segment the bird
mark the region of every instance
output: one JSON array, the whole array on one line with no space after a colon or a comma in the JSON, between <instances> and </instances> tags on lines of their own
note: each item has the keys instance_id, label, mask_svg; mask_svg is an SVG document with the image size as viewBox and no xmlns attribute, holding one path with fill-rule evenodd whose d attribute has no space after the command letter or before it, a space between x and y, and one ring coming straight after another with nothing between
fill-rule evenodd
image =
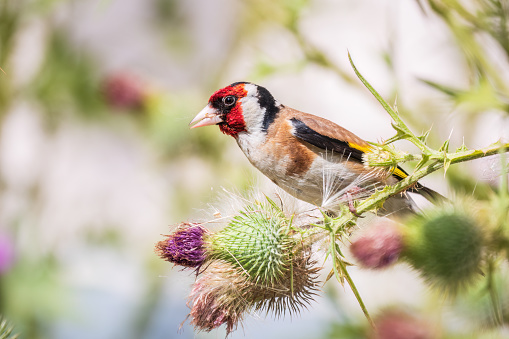
<instances>
[{"instance_id":1,"label":"bird","mask_svg":"<svg viewBox=\"0 0 509 339\"><path fill-rule=\"evenodd\" d=\"M354 201L367 196L375 190L385 186L395 184L409 175L399 166L391 171L376 169L365 164L365 155L373 151L373 146L353 133L333 122L318 116L302 112L284 105L277 101L266 88L249 82L235 82L213 93L204 109L200 111L190 123L190 129L217 124L221 132L233 137L251 164L278 186L296 198L317 206L326 207L332 211L340 203L348 203L351 212L358 216L355 208ZM410 195L404 192L389 198L376 213L382 216L402 217L418 211L418 207ZM438 193L416 182L413 187L407 190L421 195L430 201L435 203L445 198Z\"/></svg>"}]
</instances>

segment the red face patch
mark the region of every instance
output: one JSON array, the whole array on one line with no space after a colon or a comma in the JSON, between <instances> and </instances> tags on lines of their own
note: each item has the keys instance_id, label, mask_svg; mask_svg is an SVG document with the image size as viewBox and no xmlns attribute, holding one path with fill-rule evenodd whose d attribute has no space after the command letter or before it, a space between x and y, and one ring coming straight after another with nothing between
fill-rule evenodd
<instances>
[{"instance_id":1,"label":"red face patch","mask_svg":"<svg viewBox=\"0 0 509 339\"><path fill-rule=\"evenodd\" d=\"M238 133L246 130L242 109L240 102L240 100L246 96L247 92L244 88L243 82L238 84L231 85L217 91L210 97L209 102L212 106L219 111L224 121L225 122L219 123L220 130L224 133L235 137ZM234 105L230 107L226 106L222 99L229 96L234 96L236 100Z\"/></svg>"}]
</instances>

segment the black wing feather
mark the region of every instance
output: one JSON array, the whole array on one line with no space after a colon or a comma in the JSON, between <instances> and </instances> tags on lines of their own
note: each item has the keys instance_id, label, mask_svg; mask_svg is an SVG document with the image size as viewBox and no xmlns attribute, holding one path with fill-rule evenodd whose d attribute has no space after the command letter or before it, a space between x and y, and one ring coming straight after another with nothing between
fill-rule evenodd
<instances>
[{"instance_id":1,"label":"black wing feather","mask_svg":"<svg viewBox=\"0 0 509 339\"><path fill-rule=\"evenodd\" d=\"M293 118L291 120L294 127L293 135L298 138L312 145L327 151L332 151L355 160L362 162L364 153L360 150L350 147L347 142L326 136L319 133L312 129L299 119Z\"/></svg>"}]
</instances>

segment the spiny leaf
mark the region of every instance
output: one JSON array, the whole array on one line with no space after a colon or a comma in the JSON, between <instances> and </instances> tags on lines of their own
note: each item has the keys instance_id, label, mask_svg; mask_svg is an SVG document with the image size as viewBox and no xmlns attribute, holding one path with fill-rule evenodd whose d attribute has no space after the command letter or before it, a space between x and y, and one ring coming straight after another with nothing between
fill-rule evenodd
<instances>
[{"instance_id":1,"label":"spiny leaf","mask_svg":"<svg viewBox=\"0 0 509 339\"><path fill-rule=\"evenodd\" d=\"M366 87L375 97L394 120L396 121L399 120L394 118L398 115L397 114L391 107L380 95L370 84L360 73L357 69L351 57L350 53L348 53L349 60L352 67L354 71L357 76Z\"/></svg>"},{"instance_id":2,"label":"spiny leaf","mask_svg":"<svg viewBox=\"0 0 509 339\"><path fill-rule=\"evenodd\" d=\"M467 151L468 151L468 149L464 143L463 142L462 146L456 149L456 153Z\"/></svg>"},{"instance_id":3,"label":"spiny leaf","mask_svg":"<svg viewBox=\"0 0 509 339\"><path fill-rule=\"evenodd\" d=\"M424 83L437 90L438 90L443 93L452 97L456 97L465 91L460 90L450 87L428 80L427 80L420 78L419 80Z\"/></svg>"},{"instance_id":4,"label":"spiny leaf","mask_svg":"<svg viewBox=\"0 0 509 339\"><path fill-rule=\"evenodd\" d=\"M431 131L432 127L431 126L429 130L428 130L420 136L418 136L418 139L422 141L423 143L427 143L427 140Z\"/></svg>"},{"instance_id":5,"label":"spiny leaf","mask_svg":"<svg viewBox=\"0 0 509 339\"><path fill-rule=\"evenodd\" d=\"M422 158L415 167L414 170L415 171L417 171L424 167L429 160L429 155L423 154L422 153Z\"/></svg>"},{"instance_id":6,"label":"spiny leaf","mask_svg":"<svg viewBox=\"0 0 509 339\"><path fill-rule=\"evenodd\" d=\"M441 152L447 153L449 148L450 139L447 139L442 145L439 149L438 151Z\"/></svg>"}]
</instances>

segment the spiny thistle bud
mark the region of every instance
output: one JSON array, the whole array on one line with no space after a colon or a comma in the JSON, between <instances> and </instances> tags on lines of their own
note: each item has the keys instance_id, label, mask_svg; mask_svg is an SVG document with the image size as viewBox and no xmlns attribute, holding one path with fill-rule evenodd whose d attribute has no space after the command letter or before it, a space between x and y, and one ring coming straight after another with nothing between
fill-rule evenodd
<instances>
[{"instance_id":1,"label":"spiny thistle bud","mask_svg":"<svg viewBox=\"0 0 509 339\"><path fill-rule=\"evenodd\" d=\"M350 249L352 255L356 258L360 265L366 268L377 269L386 267L397 261L403 248L402 234L398 227L390 221L384 221L385 222L381 222L373 226L357 239L352 242Z\"/></svg>"},{"instance_id":2,"label":"spiny thistle bud","mask_svg":"<svg viewBox=\"0 0 509 339\"><path fill-rule=\"evenodd\" d=\"M156 252L162 259L180 266L196 268L201 266L206 257L204 245L204 239L209 232L199 224L193 223L181 223L175 232L166 236L166 239L157 243L155 250Z\"/></svg>"},{"instance_id":3,"label":"spiny thistle bud","mask_svg":"<svg viewBox=\"0 0 509 339\"><path fill-rule=\"evenodd\" d=\"M431 211L428 216L421 215L417 216L412 220L408 221L408 227L404 228L404 258L430 283L446 291L453 293L471 283L475 278L480 276L480 266L482 258L483 235L475 220L466 212L443 207L437 210Z\"/></svg>"},{"instance_id":4,"label":"spiny thistle bud","mask_svg":"<svg viewBox=\"0 0 509 339\"><path fill-rule=\"evenodd\" d=\"M252 280L264 284L273 284L283 277L286 271L290 269L292 252L296 245L296 241L291 237L289 221L278 207L270 203L249 206L231 221L225 228L208 238L207 250L210 259L223 260L247 273Z\"/></svg>"}]
</instances>

